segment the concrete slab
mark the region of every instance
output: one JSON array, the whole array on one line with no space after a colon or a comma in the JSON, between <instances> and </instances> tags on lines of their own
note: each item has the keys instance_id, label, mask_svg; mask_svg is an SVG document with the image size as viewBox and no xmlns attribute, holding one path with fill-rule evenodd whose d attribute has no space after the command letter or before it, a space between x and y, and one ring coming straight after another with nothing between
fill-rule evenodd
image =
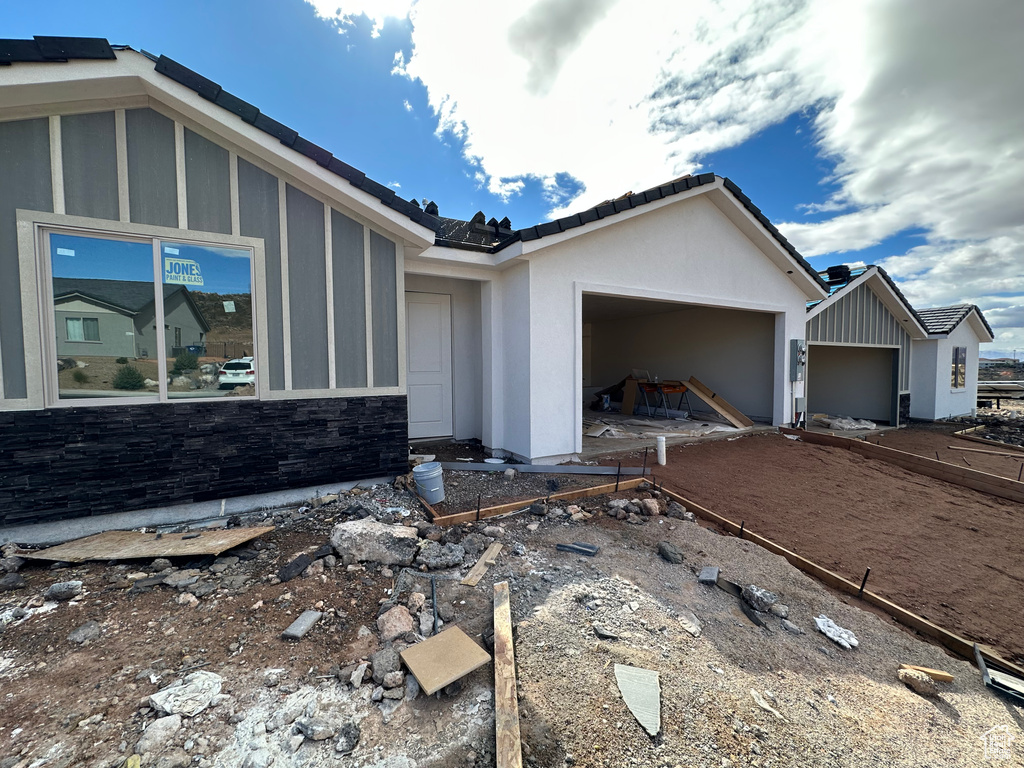
<instances>
[{"instance_id":1,"label":"concrete slab","mask_svg":"<svg viewBox=\"0 0 1024 768\"><path fill-rule=\"evenodd\" d=\"M660 684L658 672L619 664L615 664L614 670L617 684L624 701L643 728L653 737L660 732L661 721L660 710Z\"/></svg>"},{"instance_id":2,"label":"concrete slab","mask_svg":"<svg viewBox=\"0 0 1024 768\"><path fill-rule=\"evenodd\" d=\"M282 639L293 640L299 640L314 627L323 615L320 611L306 610L282 633Z\"/></svg>"}]
</instances>

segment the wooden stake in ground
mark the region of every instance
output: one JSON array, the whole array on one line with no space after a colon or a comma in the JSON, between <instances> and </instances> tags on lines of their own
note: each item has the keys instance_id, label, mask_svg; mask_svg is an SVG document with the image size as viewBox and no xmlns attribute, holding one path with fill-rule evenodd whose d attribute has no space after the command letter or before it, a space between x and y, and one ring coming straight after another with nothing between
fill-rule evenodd
<instances>
[{"instance_id":1,"label":"wooden stake in ground","mask_svg":"<svg viewBox=\"0 0 1024 768\"><path fill-rule=\"evenodd\" d=\"M494 655L495 689L496 751L496 768L522 768L522 759L511 620L508 581L494 584Z\"/></svg>"}]
</instances>

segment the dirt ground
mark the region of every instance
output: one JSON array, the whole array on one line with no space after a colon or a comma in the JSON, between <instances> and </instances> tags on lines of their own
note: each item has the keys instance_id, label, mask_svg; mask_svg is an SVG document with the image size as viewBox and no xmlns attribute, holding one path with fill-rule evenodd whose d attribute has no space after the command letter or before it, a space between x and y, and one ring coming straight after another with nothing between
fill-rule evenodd
<instances>
[{"instance_id":1,"label":"dirt ground","mask_svg":"<svg viewBox=\"0 0 1024 768\"><path fill-rule=\"evenodd\" d=\"M554 504L543 517L524 513L454 528L444 534L453 541L497 524L504 550L477 587L457 583L475 558L456 568L436 572L439 611L482 644L491 624L493 583L506 579L511 584L524 764L533 768L584 766L596 768L774 766L970 766L982 764L985 733L1002 728L1018 737L1006 765L1024 757L1022 712L984 690L974 668L832 593L785 562L752 544L663 514L632 524L607 516L608 496L579 501L592 518L572 524ZM374 703L370 683L352 690L338 668L367 657L380 647L375 621L380 604L430 590L425 574L368 564L337 565L280 585L273 575L297 554L322 545L350 504L362 503L384 522L420 520L412 498L380 486L319 508L282 511L266 515L279 529L234 554L242 559L216 572L209 560L173 563L177 572L193 566L203 574L194 586L130 588L131 581L155 566L148 562L22 567L27 586L0 603L43 609L0 630L0 678L5 699L0 714L2 768L115 768L125 765L142 731L156 719L147 697L197 667L223 676L225 702L187 719L166 749L142 768L315 768L338 765L362 768L469 768L495 765L493 670L489 664L463 680L460 689L436 696ZM653 740L639 727L617 691L615 663L647 668L660 674L662 733ZM792 632L770 613L757 626L742 612L735 597L695 580L703 565L719 565L730 580L768 587L786 604ZM348 757L339 757L331 742L297 738L293 728L272 725L284 712L311 711L330 722L348 720L360 726L359 747ZM949 670L957 678L933 697L920 697L895 679L899 662ZM47 608L38 596L52 582L73 578L84 581L85 595ZM307 607L328 614L301 642L282 641L280 631ZM858 648L842 650L813 629L820 613L857 634ZM102 636L78 646L67 635L89 618L101 624ZM594 559L559 552L555 545L583 540L601 548ZM659 557L656 547L665 540L677 546L684 563L672 564ZM652 496L637 490L617 495L624 499Z\"/></svg>"},{"instance_id":2,"label":"dirt ground","mask_svg":"<svg viewBox=\"0 0 1024 768\"><path fill-rule=\"evenodd\" d=\"M768 434L669 449L668 466L657 468L657 478L695 502L856 582L870 566L869 588L949 630L976 641L992 645L1013 660L1024 661L1024 614L1020 610L1020 592L1024 579L1024 506L917 474L840 449L808 444ZM938 429L910 428L871 439L906 451L914 447L924 456L956 441ZM985 457L972 465L994 469L996 457ZM960 453L946 451L952 459Z\"/></svg>"}]
</instances>

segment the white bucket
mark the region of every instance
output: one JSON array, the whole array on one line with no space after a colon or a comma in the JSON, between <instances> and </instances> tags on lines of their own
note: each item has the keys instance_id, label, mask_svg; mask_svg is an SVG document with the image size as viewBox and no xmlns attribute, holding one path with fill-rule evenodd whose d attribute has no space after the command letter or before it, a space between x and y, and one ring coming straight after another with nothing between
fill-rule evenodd
<instances>
[{"instance_id":1,"label":"white bucket","mask_svg":"<svg viewBox=\"0 0 1024 768\"><path fill-rule=\"evenodd\" d=\"M443 470L439 462L427 462L413 468L413 474L416 484L417 492L429 505L444 501Z\"/></svg>"}]
</instances>

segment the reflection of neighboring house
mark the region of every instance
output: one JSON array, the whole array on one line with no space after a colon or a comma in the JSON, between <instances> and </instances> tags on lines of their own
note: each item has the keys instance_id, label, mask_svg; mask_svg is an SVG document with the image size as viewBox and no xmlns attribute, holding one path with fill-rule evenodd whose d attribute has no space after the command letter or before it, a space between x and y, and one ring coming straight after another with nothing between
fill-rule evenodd
<instances>
[{"instance_id":1,"label":"reflection of neighboring house","mask_svg":"<svg viewBox=\"0 0 1024 768\"><path fill-rule=\"evenodd\" d=\"M1015 366L1018 362L1013 358L1007 358L981 358L979 361L979 368L1003 367L1010 366Z\"/></svg>"},{"instance_id":2,"label":"reflection of neighboring house","mask_svg":"<svg viewBox=\"0 0 1024 768\"><path fill-rule=\"evenodd\" d=\"M152 282L73 278L54 278L54 300L58 356L157 357L154 292ZM165 339L167 353L173 356L178 348L202 344L209 326L186 287L181 285L164 285Z\"/></svg>"}]
</instances>

